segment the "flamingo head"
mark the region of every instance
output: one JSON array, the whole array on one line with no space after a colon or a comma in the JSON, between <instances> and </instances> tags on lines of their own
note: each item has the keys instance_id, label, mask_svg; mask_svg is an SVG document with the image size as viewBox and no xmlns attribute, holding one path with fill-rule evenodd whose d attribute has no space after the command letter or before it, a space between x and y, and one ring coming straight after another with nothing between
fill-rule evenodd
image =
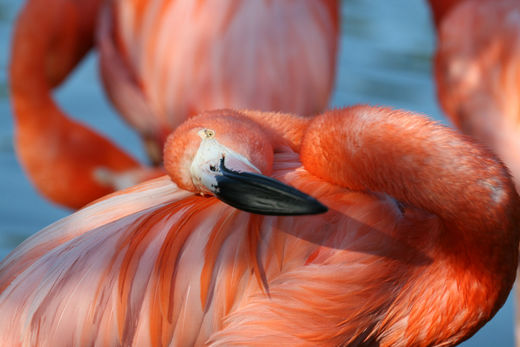
<instances>
[{"instance_id":1,"label":"flamingo head","mask_svg":"<svg viewBox=\"0 0 520 347\"><path fill-rule=\"evenodd\" d=\"M242 210L254 213L273 215L295 215L321 213L328 209L313 198L302 192L267 176L272 172L273 148L269 137L259 124L237 112L225 110L220 114L202 115L189 119L170 135L166 142L164 152L164 162L166 170L172 179L180 188L204 195L213 195L228 204Z\"/></svg>"}]
</instances>

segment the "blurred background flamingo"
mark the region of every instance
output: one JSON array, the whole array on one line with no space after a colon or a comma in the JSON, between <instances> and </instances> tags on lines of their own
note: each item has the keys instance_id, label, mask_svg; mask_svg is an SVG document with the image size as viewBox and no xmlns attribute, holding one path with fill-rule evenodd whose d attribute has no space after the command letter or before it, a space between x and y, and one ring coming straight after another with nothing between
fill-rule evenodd
<instances>
[{"instance_id":1,"label":"blurred background flamingo","mask_svg":"<svg viewBox=\"0 0 520 347\"><path fill-rule=\"evenodd\" d=\"M333 84L337 44L339 4L336 0L275 2L262 0L218 0L205 2L186 0L111 1L29 0L25 5L16 24L11 57L11 90L17 133L16 139L17 153L30 178L43 195L55 202L73 208L77 208L109 192L156 175L154 170L140 167L139 163L109 141L80 123L71 120L61 111L52 98L52 90L66 78L92 46L96 31L103 79L110 99L125 118L142 135L149 158L154 165L160 165L165 136L189 116L203 109L234 107L293 112L309 115L323 109L327 104Z\"/></svg>"},{"instance_id":2,"label":"blurred background flamingo","mask_svg":"<svg viewBox=\"0 0 520 347\"><path fill-rule=\"evenodd\" d=\"M512 0L493 0L442 1L430 0L435 20L438 36L438 45L435 57L435 78L439 100L445 112L459 129L479 140L495 152L506 164L511 171L518 189L520 189L520 100L519 96L520 89L520 2Z\"/></svg>"},{"instance_id":3,"label":"blurred background flamingo","mask_svg":"<svg viewBox=\"0 0 520 347\"><path fill-rule=\"evenodd\" d=\"M165 149L165 167L170 177L153 180L105 198L35 234L0 263L0 339L8 345L31 344L46 346L123 345L127 346L206 345L314 345L449 346L466 339L490 319L503 304L516 276L520 230L520 200L505 167L495 156L466 137L415 114L380 107L356 106L327 112L313 119L278 113L215 111L188 120L168 139ZM295 218L291 214L325 212L321 204L283 185L287 183L315 197L331 209L325 214ZM240 211L203 192L250 211L290 215L283 217L263 216ZM285 183L264 178L259 174L269 175Z\"/></svg>"},{"instance_id":4,"label":"blurred background flamingo","mask_svg":"<svg viewBox=\"0 0 520 347\"><path fill-rule=\"evenodd\" d=\"M383 104L413 110L430 115L437 120L447 123L437 103L430 62L431 56L435 48L435 36L430 21L430 10L426 1L402 0L383 2L376 0L342 0L341 4L342 10L342 22L337 70L336 85L332 92L331 106L361 103ZM8 101L9 90L7 79L8 56L11 50L12 30L23 1L0 0L0 113L8 116L0 118L0 193L0 257L2 257L25 238L38 230L70 212L41 198L29 183L18 163L13 151L13 125L11 105ZM105 91L98 87L103 84L98 80L98 55L94 49L59 87L53 89L52 96L63 111L108 137L121 148L144 164L148 159L141 145L141 140L129 126L119 118L105 98ZM495 344L507 346L513 344L513 300L509 300L492 321L487 324L473 337L460 345L477 347Z\"/></svg>"},{"instance_id":5,"label":"blurred background flamingo","mask_svg":"<svg viewBox=\"0 0 520 347\"><path fill-rule=\"evenodd\" d=\"M459 129L477 139L494 151L504 162L511 171L516 187L520 192L520 2L512 0L502 0L442 1L430 0L438 36L438 45L434 59L438 98L445 112ZM516 285L516 345L520 347L520 287Z\"/></svg>"}]
</instances>

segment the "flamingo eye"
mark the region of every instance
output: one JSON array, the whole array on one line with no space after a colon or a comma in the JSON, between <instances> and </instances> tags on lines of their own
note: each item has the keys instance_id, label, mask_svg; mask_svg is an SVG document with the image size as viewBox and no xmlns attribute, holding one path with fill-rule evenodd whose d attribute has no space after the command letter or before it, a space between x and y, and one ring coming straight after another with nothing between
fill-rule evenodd
<instances>
[{"instance_id":1,"label":"flamingo eye","mask_svg":"<svg viewBox=\"0 0 520 347\"><path fill-rule=\"evenodd\" d=\"M215 135L215 131L210 129L204 129L203 131L206 138L213 138Z\"/></svg>"}]
</instances>

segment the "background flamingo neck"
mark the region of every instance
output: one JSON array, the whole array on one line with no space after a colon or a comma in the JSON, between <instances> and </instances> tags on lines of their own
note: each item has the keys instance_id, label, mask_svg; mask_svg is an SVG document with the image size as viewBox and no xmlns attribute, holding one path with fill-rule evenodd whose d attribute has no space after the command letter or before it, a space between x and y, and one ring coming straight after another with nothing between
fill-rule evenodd
<instances>
[{"instance_id":1,"label":"background flamingo neck","mask_svg":"<svg viewBox=\"0 0 520 347\"><path fill-rule=\"evenodd\" d=\"M97 0L82 0L73 2L61 0L48 1L44 0L33 0L26 3L18 18L14 31L10 67L10 87L18 125L22 126L27 123L42 126L46 123L49 117L63 117L63 113L59 110L52 99L51 90L62 82L71 72L92 46L95 20L101 1Z\"/></svg>"},{"instance_id":2,"label":"background flamingo neck","mask_svg":"<svg viewBox=\"0 0 520 347\"><path fill-rule=\"evenodd\" d=\"M92 45L94 24L97 11L101 1L81 0L74 1L62 0L33 0L27 2L18 19L14 33L10 71L11 94L16 122L16 148L19 159L33 182L40 192L49 199L67 207L78 208L95 199L114 191L114 186L101 181L96 175L99 169L104 170L106 176L123 174L129 170L136 170L139 166L137 162L106 139L82 124L68 118L55 103L52 97L52 89L61 83L75 67Z\"/></svg>"}]
</instances>

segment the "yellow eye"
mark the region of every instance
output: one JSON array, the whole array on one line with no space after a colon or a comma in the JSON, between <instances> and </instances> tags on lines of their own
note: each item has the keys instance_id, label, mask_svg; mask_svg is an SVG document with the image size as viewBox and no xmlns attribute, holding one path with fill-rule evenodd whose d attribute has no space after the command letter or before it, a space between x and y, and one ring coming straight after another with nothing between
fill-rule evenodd
<instances>
[{"instance_id":1,"label":"yellow eye","mask_svg":"<svg viewBox=\"0 0 520 347\"><path fill-rule=\"evenodd\" d=\"M197 133L200 137L200 138L204 140L205 139L210 139L214 137L215 135L215 131L211 129L202 129L197 132Z\"/></svg>"},{"instance_id":2,"label":"yellow eye","mask_svg":"<svg viewBox=\"0 0 520 347\"><path fill-rule=\"evenodd\" d=\"M204 134L206 138L211 138L215 136L215 131L210 129L204 129Z\"/></svg>"}]
</instances>

